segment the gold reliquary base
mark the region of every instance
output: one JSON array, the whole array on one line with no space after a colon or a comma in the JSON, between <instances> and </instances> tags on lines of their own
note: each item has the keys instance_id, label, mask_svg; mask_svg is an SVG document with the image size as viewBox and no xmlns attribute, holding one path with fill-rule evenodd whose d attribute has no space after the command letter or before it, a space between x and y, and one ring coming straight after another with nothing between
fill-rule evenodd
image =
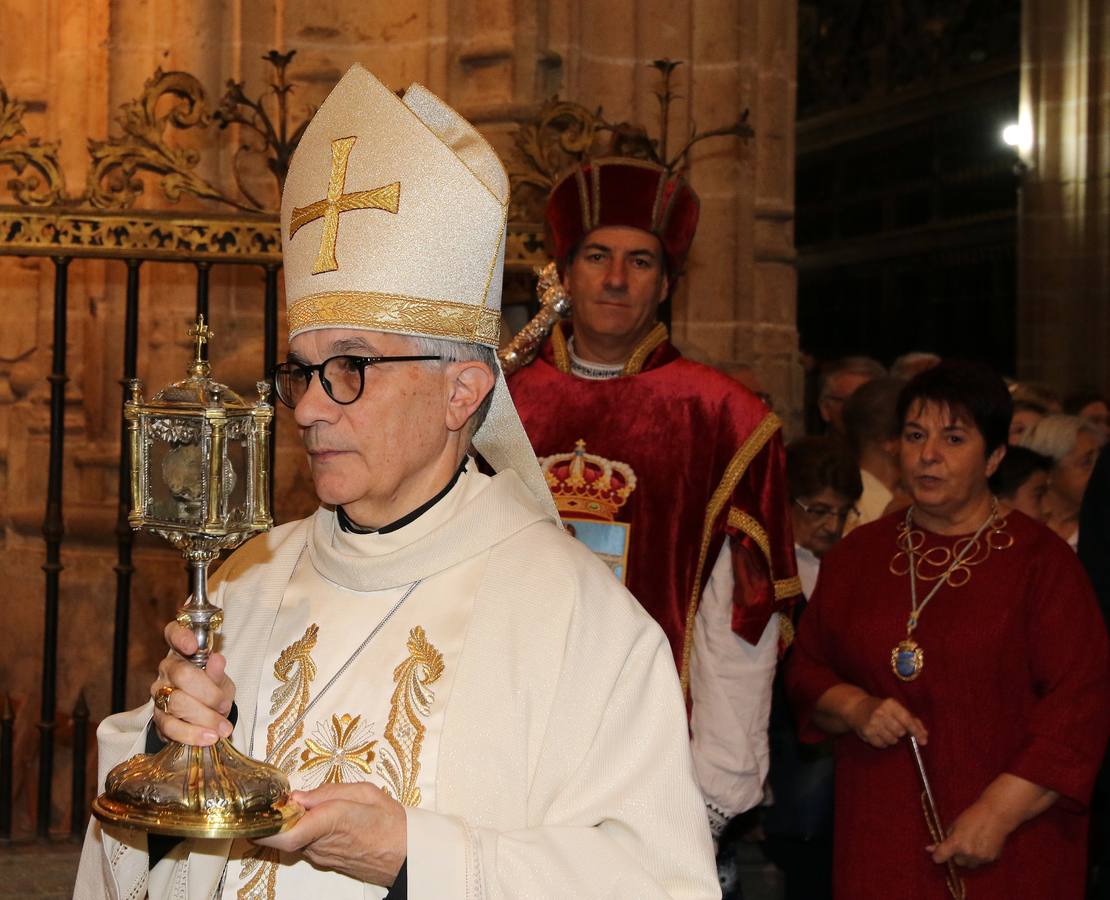
<instances>
[{"instance_id":1,"label":"gold reliquary base","mask_svg":"<svg viewBox=\"0 0 1110 900\"><path fill-rule=\"evenodd\" d=\"M101 822L157 834L194 838L252 838L275 834L291 826L303 814L303 809L291 800L288 778L277 768L251 759L240 752L224 739L209 747L194 747L171 742L158 753L137 755L115 767L107 776L104 793L93 801L93 813Z\"/></svg>"}]
</instances>

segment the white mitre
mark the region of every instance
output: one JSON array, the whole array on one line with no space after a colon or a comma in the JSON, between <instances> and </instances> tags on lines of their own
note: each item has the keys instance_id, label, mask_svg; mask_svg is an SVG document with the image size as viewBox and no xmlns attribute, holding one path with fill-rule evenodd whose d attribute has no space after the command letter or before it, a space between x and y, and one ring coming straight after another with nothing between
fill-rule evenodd
<instances>
[{"instance_id":1,"label":"white mitre","mask_svg":"<svg viewBox=\"0 0 1110 900\"><path fill-rule=\"evenodd\" d=\"M508 177L496 153L470 124L420 84L414 84L400 98L359 65L354 65L334 88L308 126L291 161L282 196L281 220L289 337L317 328L353 328L439 338L498 347L509 188ZM556 522L557 513L533 451L508 392L503 372L499 373L489 414L472 443L495 470L514 469Z\"/></svg>"}]
</instances>

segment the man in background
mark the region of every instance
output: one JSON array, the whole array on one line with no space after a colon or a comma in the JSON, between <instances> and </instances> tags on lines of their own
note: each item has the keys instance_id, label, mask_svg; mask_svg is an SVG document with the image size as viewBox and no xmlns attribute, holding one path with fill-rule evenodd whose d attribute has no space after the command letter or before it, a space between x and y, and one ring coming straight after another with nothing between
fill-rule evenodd
<instances>
[{"instance_id":1,"label":"man in background","mask_svg":"<svg viewBox=\"0 0 1110 900\"><path fill-rule=\"evenodd\" d=\"M606 562L668 634L690 711L695 769L715 835L735 816L761 802L768 761L766 726L778 646L777 608L799 594L790 528L780 421L752 392L720 372L682 357L657 313L681 273L698 222L698 199L684 178L645 160L609 158L581 163L554 186L546 208L547 241L572 304L571 320L557 324L535 360L510 378L510 389L565 523Z\"/></svg>"},{"instance_id":2,"label":"man in background","mask_svg":"<svg viewBox=\"0 0 1110 900\"><path fill-rule=\"evenodd\" d=\"M845 532L881 518L900 489L901 471L899 461L899 441L900 429L897 413L897 399L905 383L895 378L884 377L868 382L855 391L844 406L843 419L847 441L859 465L863 490L856 507L858 512L848 522Z\"/></svg>"},{"instance_id":3,"label":"man in background","mask_svg":"<svg viewBox=\"0 0 1110 900\"><path fill-rule=\"evenodd\" d=\"M887 372L879 362L869 357L861 356L848 356L830 363L823 369L820 376L818 396L818 405L820 416L825 425L826 431L843 436L845 431L843 417L844 405L856 390L870 381L886 376Z\"/></svg>"}]
</instances>

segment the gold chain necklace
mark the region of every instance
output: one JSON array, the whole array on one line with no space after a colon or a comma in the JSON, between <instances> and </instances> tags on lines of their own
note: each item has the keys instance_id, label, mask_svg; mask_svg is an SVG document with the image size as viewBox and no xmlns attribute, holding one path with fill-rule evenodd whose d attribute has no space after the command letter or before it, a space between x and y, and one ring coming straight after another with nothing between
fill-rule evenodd
<instances>
[{"instance_id":1,"label":"gold chain necklace","mask_svg":"<svg viewBox=\"0 0 1110 900\"><path fill-rule=\"evenodd\" d=\"M998 518L998 501L992 496L990 513L971 537L957 540L952 548L936 547L922 551L926 538L924 531L911 529L913 508L908 509L897 539L899 550L890 563L890 571L895 575L909 574L911 590L911 612L907 622L906 637L895 646L891 653L891 668L901 681L914 681L921 673L924 666L923 648L911 637L925 608L944 584L958 589L971 580L971 568L985 561L994 549L1003 550L1013 545L1013 537L1004 531L1005 521ZM924 581L935 581L934 586L919 604L917 594L917 582L919 578ZM981 540L989 527L989 534Z\"/></svg>"}]
</instances>

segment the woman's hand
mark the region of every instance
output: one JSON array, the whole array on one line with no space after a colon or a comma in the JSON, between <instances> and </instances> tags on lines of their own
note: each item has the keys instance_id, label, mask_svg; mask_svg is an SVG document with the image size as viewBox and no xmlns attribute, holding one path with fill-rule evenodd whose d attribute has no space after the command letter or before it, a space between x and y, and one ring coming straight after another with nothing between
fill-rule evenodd
<instances>
[{"instance_id":1,"label":"woman's hand","mask_svg":"<svg viewBox=\"0 0 1110 900\"><path fill-rule=\"evenodd\" d=\"M908 734L916 738L920 745L927 744L928 734L922 722L897 701L892 698L881 699L865 693L846 710L845 718L847 723L859 738L875 748L882 749L893 746Z\"/></svg>"},{"instance_id":2,"label":"woman's hand","mask_svg":"<svg viewBox=\"0 0 1110 900\"><path fill-rule=\"evenodd\" d=\"M932 845L926 848L935 863L943 865L951 860L957 865L972 869L993 862L999 858L1006 840L1015 826L1003 812L981 798L963 812L952 825L947 838L938 845Z\"/></svg>"},{"instance_id":3,"label":"woman's hand","mask_svg":"<svg viewBox=\"0 0 1110 900\"><path fill-rule=\"evenodd\" d=\"M159 673L150 690L152 698L163 688L172 688L163 711L156 706L153 719L158 734L164 739L194 746L206 746L216 743L220 737L230 737L233 725L226 717L230 711L235 694L235 685L225 672L226 660L221 654L211 653L205 669L200 669L186 658L197 651L197 640L192 630L172 621L166 627L165 636L171 650L159 665Z\"/></svg>"},{"instance_id":4,"label":"woman's hand","mask_svg":"<svg viewBox=\"0 0 1110 900\"><path fill-rule=\"evenodd\" d=\"M1022 823L1039 815L1052 806L1059 797L1058 793L1010 773L1003 773L988 785L978 800L965 810L954 822L945 841L926 848L936 863L945 864L950 860L960 866L974 868L997 860L1009 835Z\"/></svg>"}]
</instances>

